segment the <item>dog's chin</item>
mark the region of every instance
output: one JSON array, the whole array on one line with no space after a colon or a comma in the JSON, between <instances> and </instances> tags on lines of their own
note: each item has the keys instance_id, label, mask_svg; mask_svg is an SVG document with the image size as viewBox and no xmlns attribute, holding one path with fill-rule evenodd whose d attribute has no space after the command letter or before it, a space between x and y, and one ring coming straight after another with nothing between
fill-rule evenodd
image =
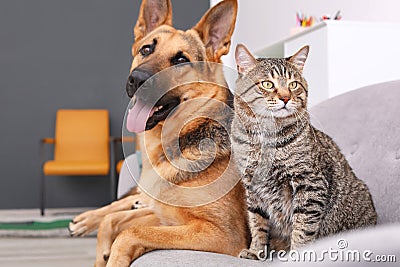
<instances>
[{"instance_id":1,"label":"dog's chin","mask_svg":"<svg viewBox=\"0 0 400 267\"><path fill-rule=\"evenodd\" d=\"M180 101L178 98L174 98L168 101L166 101L160 100L156 105L156 109L151 117L149 117L146 123L145 130L146 131L153 129L156 125L165 120L175 109L180 103Z\"/></svg>"}]
</instances>

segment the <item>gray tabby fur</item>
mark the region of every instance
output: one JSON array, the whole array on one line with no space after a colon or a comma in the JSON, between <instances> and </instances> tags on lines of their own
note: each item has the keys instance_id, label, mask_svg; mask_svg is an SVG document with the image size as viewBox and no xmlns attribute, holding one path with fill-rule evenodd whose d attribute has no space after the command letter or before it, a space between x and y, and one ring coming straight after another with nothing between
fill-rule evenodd
<instances>
[{"instance_id":1,"label":"gray tabby fur","mask_svg":"<svg viewBox=\"0 0 400 267\"><path fill-rule=\"evenodd\" d=\"M236 60L239 72L234 99L235 114L232 124L232 142L234 158L242 175L242 180L246 189L249 221L249 225L252 237L250 248L242 251L239 257L257 259L257 254L267 247L271 249L297 249L318 238L342 231L376 224L377 216L371 196L365 183L356 177L339 148L331 138L311 125L307 108L308 85L301 73L308 54L308 45L291 57L284 59L255 59L243 45L238 45L236 52ZM274 87L268 90L261 85L260 80L273 82ZM297 87L291 91L288 87L289 83L297 81ZM269 86L268 82L262 84Z\"/></svg>"}]
</instances>

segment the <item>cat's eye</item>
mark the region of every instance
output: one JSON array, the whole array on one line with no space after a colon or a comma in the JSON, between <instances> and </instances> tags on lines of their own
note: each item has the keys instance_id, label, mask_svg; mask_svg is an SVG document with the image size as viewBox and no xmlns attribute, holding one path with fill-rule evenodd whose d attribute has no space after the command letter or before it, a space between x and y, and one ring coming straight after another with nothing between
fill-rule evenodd
<instances>
[{"instance_id":1,"label":"cat's eye","mask_svg":"<svg viewBox=\"0 0 400 267\"><path fill-rule=\"evenodd\" d=\"M289 83L288 88L291 90L293 90L297 88L298 84L296 81L292 81L294 82Z\"/></svg>"},{"instance_id":2,"label":"cat's eye","mask_svg":"<svg viewBox=\"0 0 400 267\"><path fill-rule=\"evenodd\" d=\"M267 90L273 90L274 86L274 84L272 82L268 81L261 81L260 83L263 88Z\"/></svg>"}]
</instances>

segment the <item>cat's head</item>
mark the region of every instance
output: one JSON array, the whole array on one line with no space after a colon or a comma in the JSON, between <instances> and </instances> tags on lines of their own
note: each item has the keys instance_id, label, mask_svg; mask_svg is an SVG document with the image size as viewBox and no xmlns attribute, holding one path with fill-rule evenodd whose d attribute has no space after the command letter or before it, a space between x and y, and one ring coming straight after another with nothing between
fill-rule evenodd
<instances>
[{"instance_id":1,"label":"cat's head","mask_svg":"<svg viewBox=\"0 0 400 267\"><path fill-rule=\"evenodd\" d=\"M285 58L266 58L256 59L244 45L239 44L236 48L235 58L239 74L235 94L251 108L254 113L263 116L272 116L276 118L283 118L293 116L297 113L303 113L307 107L308 85L302 74L304 65L308 55L309 50L309 46L305 46L292 56Z\"/></svg>"}]
</instances>

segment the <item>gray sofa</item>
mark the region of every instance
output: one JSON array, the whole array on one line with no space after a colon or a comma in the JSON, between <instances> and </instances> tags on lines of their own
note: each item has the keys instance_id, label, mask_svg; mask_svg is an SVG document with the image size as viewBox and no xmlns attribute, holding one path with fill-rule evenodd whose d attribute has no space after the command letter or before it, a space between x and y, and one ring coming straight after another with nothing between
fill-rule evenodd
<instances>
[{"instance_id":1,"label":"gray sofa","mask_svg":"<svg viewBox=\"0 0 400 267\"><path fill-rule=\"evenodd\" d=\"M392 255L396 257L397 263L385 262L383 266L399 266L400 258L400 100L400 80L361 88L330 99L314 107L310 111L313 125L329 134L338 144L349 161L358 177L364 180L371 190L379 218L377 227L344 233L317 241L305 249L314 251L321 256L324 250L332 249L341 252L356 251L368 254L364 260L361 256L359 262L355 257L349 261L345 260L330 260L325 254L324 264L337 265L357 265L361 266L378 264L376 256L381 255L380 260L393 261ZM235 258L230 256L204 252L176 250L166 250L147 253L135 261L131 266L216 266L277 266L291 264L308 266L312 264L306 259L299 263L290 262L283 262L276 258L271 262L254 261ZM292 258L287 256L288 261ZM340 247L346 245L344 249Z\"/></svg>"}]
</instances>

